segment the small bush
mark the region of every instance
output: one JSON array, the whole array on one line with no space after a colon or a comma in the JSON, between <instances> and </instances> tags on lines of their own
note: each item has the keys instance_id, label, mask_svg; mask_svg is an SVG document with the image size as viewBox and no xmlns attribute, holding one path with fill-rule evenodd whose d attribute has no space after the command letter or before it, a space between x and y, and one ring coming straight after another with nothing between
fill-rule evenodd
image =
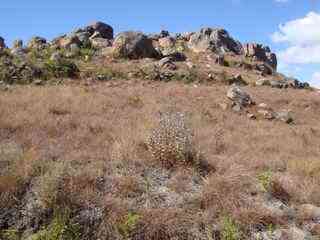
<instances>
[{"instance_id":1,"label":"small bush","mask_svg":"<svg viewBox=\"0 0 320 240\"><path fill-rule=\"evenodd\" d=\"M62 77L76 77L79 71L78 67L72 62L67 60L63 60L58 62L50 60L49 60L44 63L44 77L49 78L53 77L57 78Z\"/></svg>"},{"instance_id":2,"label":"small bush","mask_svg":"<svg viewBox=\"0 0 320 240\"><path fill-rule=\"evenodd\" d=\"M140 217L138 214L133 213L129 213L126 217L123 223L119 224L118 228L121 235L127 239L129 238L130 234L134 229Z\"/></svg>"},{"instance_id":3,"label":"small bush","mask_svg":"<svg viewBox=\"0 0 320 240\"><path fill-rule=\"evenodd\" d=\"M168 168L179 165L188 164L194 164L197 158L197 154L194 148L194 142L193 135L192 131L187 122L186 115L182 113L178 112L166 112L164 113L160 113L160 117L158 125L152 132L147 142L148 148L152 155L155 160L161 162L164 166Z\"/></svg>"},{"instance_id":4,"label":"small bush","mask_svg":"<svg viewBox=\"0 0 320 240\"><path fill-rule=\"evenodd\" d=\"M221 234L221 239L224 240L238 240L242 239L241 236L241 232L239 229L238 225L228 216L223 218L223 228Z\"/></svg>"},{"instance_id":5,"label":"small bush","mask_svg":"<svg viewBox=\"0 0 320 240\"><path fill-rule=\"evenodd\" d=\"M9 230L0 231L0 239L7 240L19 240L20 238L17 230L13 229L7 229Z\"/></svg>"},{"instance_id":6,"label":"small bush","mask_svg":"<svg viewBox=\"0 0 320 240\"><path fill-rule=\"evenodd\" d=\"M263 188L264 191L267 192L269 191L272 179L272 172L270 171L266 171L258 175L258 179Z\"/></svg>"},{"instance_id":7,"label":"small bush","mask_svg":"<svg viewBox=\"0 0 320 240\"><path fill-rule=\"evenodd\" d=\"M31 240L76 240L80 239L80 235L79 226L71 223L69 219L69 214L64 212L62 213L58 213L54 218L51 223L46 229L42 230L35 234L30 237Z\"/></svg>"}]
</instances>

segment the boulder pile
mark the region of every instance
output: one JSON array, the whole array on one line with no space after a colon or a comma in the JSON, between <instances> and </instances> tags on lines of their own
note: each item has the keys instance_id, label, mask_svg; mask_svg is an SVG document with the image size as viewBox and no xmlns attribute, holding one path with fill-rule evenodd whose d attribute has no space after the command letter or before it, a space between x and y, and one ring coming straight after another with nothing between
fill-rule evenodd
<instances>
[{"instance_id":1,"label":"boulder pile","mask_svg":"<svg viewBox=\"0 0 320 240\"><path fill-rule=\"evenodd\" d=\"M277 57L268 46L256 43L249 43L243 44L231 36L225 29L208 27L203 28L196 32L177 33L172 35L164 29L160 33L148 35L137 31L129 31L121 32L114 36L114 30L110 25L98 21L58 37L51 41L39 36L34 37L24 46L22 40L16 40L8 51L4 51L7 47L3 38L0 37L0 56L7 59L1 60L3 66L9 63L22 62L22 65L32 69L46 67L50 71L63 73L64 70L70 71L69 67L80 60L88 62L94 57L101 58L105 57L110 58L117 62L119 59L138 60L149 59L154 62L155 69L161 74L175 76L174 70L179 72L180 66L174 62L184 62L188 67L188 71L179 75L187 75L190 80L201 76L196 76L195 70L199 65L208 67L219 66L222 71L220 75L228 81L221 81L230 85L236 83L247 84L244 71L252 73L264 78L257 80L255 86L269 86L282 89L289 88L302 89L309 88L308 84L295 79L282 76L278 79L277 66ZM16 82L17 76L10 73L17 70L17 66L11 66L1 72L0 77L5 75L7 79L0 79L2 81ZM233 77L228 76L223 73L227 67L236 68L237 72ZM220 74L205 73L203 67L201 71L213 81ZM199 62L194 62L190 57L194 57ZM67 67L61 64L70 61ZM129 76L138 75L130 72ZM59 78L60 74L53 74ZM200 60L203 56L208 58ZM9 72L8 69L16 69ZM48 72L47 69L41 72ZM71 69L76 69L73 65ZM64 76L70 74L61 74Z\"/></svg>"}]
</instances>

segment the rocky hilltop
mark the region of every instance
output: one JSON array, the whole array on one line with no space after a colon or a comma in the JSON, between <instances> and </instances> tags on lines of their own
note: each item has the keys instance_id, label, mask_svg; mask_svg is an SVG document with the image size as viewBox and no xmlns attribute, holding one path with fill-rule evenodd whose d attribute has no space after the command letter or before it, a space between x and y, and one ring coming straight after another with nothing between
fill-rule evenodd
<instances>
[{"instance_id":1,"label":"rocky hilltop","mask_svg":"<svg viewBox=\"0 0 320 240\"><path fill-rule=\"evenodd\" d=\"M0 240L188 240L241 240L288 240L319 239L320 235L320 120L320 93L305 83L277 72L277 57L268 46L256 43L240 43L225 30L218 28L204 28L196 32L172 34L165 30L157 34L129 31L114 35L114 29L106 23L96 22L49 41L41 36L34 37L25 45L22 40L16 40L9 49L4 39L0 37Z\"/></svg>"},{"instance_id":2,"label":"rocky hilltop","mask_svg":"<svg viewBox=\"0 0 320 240\"><path fill-rule=\"evenodd\" d=\"M0 52L1 56L0 69L0 80L5 84L34 82L39 84L43 80L51 80L55 78L85 78L86 68L83 63L91 63L96 66L98 59L106 58L134 60L149 59L149 62L155 63L159 60L158 64L154 64L157 69L147 69L144 77L159 78L183 77L187 78L190 71L186 70L179 75L175 62L184 62L189 69L201 62L192 62L193 57L206 57L207 64L216 64L236 70L254 73L256 78L269 78L265 81L260 80L258 84L269 84L275 87L284 87L304 88L309 87L307 83L302 83L294 79L288 78L277 73L277 56L271 52L270 48L261 44L251 43L242 44L230 36L226 30L215 28L204 28L197 32L177 34L171 37L168 31L163 31L159 34L153 34L147 35L141 32L135 32L129 31L120 33L114 37L114 30L110 25L100 22L95 23L49 41L39 36L34 37L24 46L22 40L15 40L11 49L7 48L4 39L0 37ZM123 72L127 78L134 77L140 77L136 67ZM210 78L219 78L215 72ZM139 69L147 67L140 64ZM160 72L159 77L154 71Z\"/></svg>"}]
</instances>

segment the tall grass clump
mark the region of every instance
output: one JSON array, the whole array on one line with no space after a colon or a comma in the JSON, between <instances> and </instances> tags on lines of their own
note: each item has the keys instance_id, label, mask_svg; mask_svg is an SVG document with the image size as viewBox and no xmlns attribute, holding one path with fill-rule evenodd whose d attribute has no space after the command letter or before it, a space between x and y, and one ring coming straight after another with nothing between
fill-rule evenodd
<instances>
[{"instance_id":1,"label":"tall grass clump","mask_svg":"<svg viewBox=\"0 0 320 240\"><path fill-rule=\"evenodd\" d=\"M158 123L154 129L152 130L147 142L148 148L151 153L153 158L168 168L180 165L193 164L197 164L197 152L195 149L194 135L190 125L187 118L186 114L180 112L176 112L168 111L169 112L160 113L159 116Z\"/></svg>"}]
</instances>

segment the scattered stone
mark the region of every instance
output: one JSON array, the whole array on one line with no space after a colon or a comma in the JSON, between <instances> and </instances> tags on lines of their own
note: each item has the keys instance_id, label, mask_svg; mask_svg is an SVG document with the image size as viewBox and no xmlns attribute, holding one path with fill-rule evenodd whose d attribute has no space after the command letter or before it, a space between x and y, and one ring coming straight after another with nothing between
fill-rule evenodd
<instances>
[{"instance_id":1,"label":"scattered stone","mask_svg":"<svg viewBox=\"0 0 320 240\"><path fill-rule=\"evenodd\" d=\"M233 39L226 30L222 29L212 28L203 28L198 32L194 34L191 35L189 42L189 48L196 52L213 51L219 53L232 52L237 54L241 54L243 51L241 43Z\"/></svg>"},{"instance_id":2,"label":"scattered stone","mask_svg":"<svg viewBox=\"0 0 320 240\"><path fill-rule=\"evenodd\" d=\"M255 85L258 86L270 86L270 80L263 78L264 79L260 79L256 81Z\"/></svg>"},{"instance_id":3,"label":"scattered stone","mask_svg":"<svg viewBox=\"0 0 320 240\"><path fill-rule=\"evenodd\" d=\"M268 108L268 105L264 103L260 103L258 106L259 108L263 108L264 109Z\"/></svg>"},{"instance_id":4,"label":"scattered stone","mask_svg":"<svg viewBox=\"0 0 320 240\"><path fill-rule=\"evenodd\" d=\"M241 107L245 107L253 104L253 102L249 94L247 93L238 86L234 85L232 85L228 91L227 93L227 97L232 100L235 104L240 106Z\"/></svg>"},{"instance_id":5,"label":"scattered stone","mask_svg":"<svg viewBox=\"0 0 320 240\"><path fill-rule=\"evenodd\" d=\"M276 119L284 122L288 124L293 123L293 119L291 115L290 111L286 110L285 110L275 113L275 117Z\"/></svg>"},{"instance_id":6,"label":"scattered stone","mask_svg":"<svg viewBox=\"0 0 320 240\"><path fill-rule=\"evenodd\" d=\"M258 114L262 115L263 118L269 120L271 120L275 118L274 114L273 113L273 112L266 110L258 110Z\"/></svg>"},{"instance_id":7,"label":"scattered stone","mask_svg":"<svg viewBox=\"0 0 320 240\"><path fill-rule=\"evenodd\" d=\"M256 119L256 116L254 114L250 113L248 113L247 116L248 118L254 120L252 119Z\"/></svg>"},{"instance_id":8,"label":"scattered stone","mask_svg":"<svg viewBox=\"0 0 320 240\"><path fill-rule=\"evenodd\" d=\"M301 82L297 79L293 78L286 78L285 80L289 87L297 89L305 89L310 87L310 85L306 82Z\"/></svg>"},{"instance_id":9,"label":"scattered stone","mask_svg":"<svg viewBox=\"0 0 320 240\"><path fill-rule=\"evenodd\" d=\"M273 88L280 88L278 89L287 88L288 86L288 85L285 81L275 80L271 80L270 82L270 86Z\"/></svg>"},{"instance_id":10,"label":"scattered stone","mask_svg":"<svg viewBox=\"0 0 320 240\"><path fill-rule=\"evenodd\" d=\"M236 74L238 75L233 76L227 80L229 85L235 84L238 85L247 85L247 82L243 80L242 75L240 74Z\"/></svg>"},{"instance_id":11,"label":"scattered stone","mask_svg":"<svg viewBox=\"0 0 320 240\"><path fill-rule=\"evenodd\" d=\"M261 75L263 76L267 75L271 75L274 74L275 70L267 63L263 62L262 63L258 63L255 65L255 69L260 72Z\"/></svg>"},{"instance_id":12,"label":"scattered stone","mask_svg":"<svg viewBox=\"0 0 320 240\"><path fill-rule=\"evenodd\" d=\"M234 103L232 107L232 109L234 112L238 112L242 111L242 106L240 104L236 103Z\"/></svg>"},{"instance_id":13,"label":"scattered stone","mask_svg":"<svg viewBox=\"0 0 320 240\"><path fill-rule=\"evenodd\" d=\"M34 84L35 85L39 85L37 86L43 85L43 81L40 79L38 79L33 82Z\"/></svg>"},{"instance_id":14,"label":"scattered stone","mask_svg":"<svg viewBox=\"0 0 320 240\"><path fill-rule=\"evenodd\" d=\"M140 32L137 32L129 31L127 32L123 32L116 36L116 37L113 43L112 50L113 56L119 58L139 59L142 58L158 58L159 56L158 52L157 52L153 46L152 41L152 40L147 37L147 36Z\"/></svg>"},{"instance_id":15,"label":"scattered stone","mask_svg":"<svg viewBox=\"0 0 320 240\"><path fill-rule=\"evenodd\" d=\"M310 204L304 204L300 206L299 206L297 210L297 215L299 219L304 220L313 220L315 221L320 220L320 207L315 206Z\"/></svg>"}]
</instances>

